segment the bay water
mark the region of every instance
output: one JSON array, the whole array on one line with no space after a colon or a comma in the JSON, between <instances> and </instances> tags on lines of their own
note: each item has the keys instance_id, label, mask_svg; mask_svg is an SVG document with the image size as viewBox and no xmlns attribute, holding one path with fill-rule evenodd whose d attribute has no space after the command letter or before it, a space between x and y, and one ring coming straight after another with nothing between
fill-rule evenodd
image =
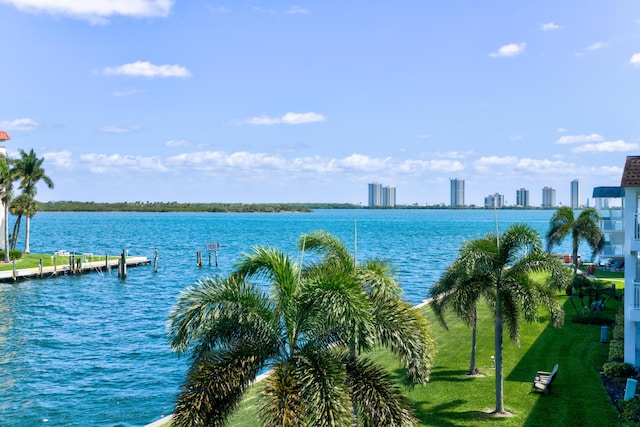
<instances>
[{"instance_id":1,"label":"bay water","mask_svg":"<svg viewBox=\"0 0 640 427\"><path fill-rule=\"evenodd\" d=\"M513 223L527 223L545 236L553 210L507 210L495 212L490 210L318 210L311 213L39 213L32 219L31 253L51 253L62 250L99 255L117 255L123 250L152 259L157 250L159 260L157 273L152 266L131 267L125 280L118 279L116 270L0 284L0 426L141 426L170 414L186 370L188 358L178 358L167 346L167 318L181 291L206 276L227 274L242 253L257 245L274 245L298 259L297 241L300 235L317 230L326 230L343 239L349 248L356 251L358 260L376 257L391 260L407 300L414 304L423 302L431 286L455 258L461 242L498 230L502 232ZM218 268L212 253L210 266L206 242L219 242ZM203 251L203 267L196 265L196 251ZM557 252L570 252L568 240ZM585 260L589 251L580 249Z\"/></svg>"}]
</instances>

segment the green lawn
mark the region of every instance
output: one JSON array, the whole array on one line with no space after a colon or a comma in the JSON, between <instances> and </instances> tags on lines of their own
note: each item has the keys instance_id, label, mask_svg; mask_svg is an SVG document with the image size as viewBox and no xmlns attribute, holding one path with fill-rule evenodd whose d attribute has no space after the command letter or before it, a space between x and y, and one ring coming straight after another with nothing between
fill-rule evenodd
<instances>
[{"instance_id":1,"label":"green lawn","mask_svg":"<svg viewBox=\"0 0 640 427\"><path fill-rule=\"evenodd\" d=\"M17 269L36 268L39 266L40 259L42 259L43 265L44 267L53 266L53 254L24 254L16 263ZM56 256L56 265L69 265L69 256ZM12 270L13 266L13 262L6 263L0 262L0 271ZM105 255L100 256L94 255L93 257L87 258L87 261L92 261L96 262L105 260ZM109 259L117 259L119 256L110 256ZM80 257L80 255L76 255L76 257Z\"/></svg>"},{"instance_id":2,"label":"green lawn","mask_svg":"<svg viewBox=\"0 0 640 427\"><path fill-rule=\"evenodd\" d=\"M480 424L488 426L537 426L560 425L564 427L607 426L616 424L617 412L603 386L598 372L607 358L608 344L600 343L600 326L576 324L569 320L573 313L566 296L559 296L564 302L567 321L563 328L552 328L547 317L534 324L522 323L520 347L507 340L504 344L504 395L505 407L514 416L497 418L486 413L495 408L495 371L492 367L493 343L493 319L487 307L481 307L478 326L477 364L484 377L468 377L470 330L453 317L449 315L450 331L443 330L428 309L423 310L433 325L438 351L430 383L425 387L417 387L405 392L413 403L420 426L475 426ZM241 410L232 417L228 425L234 427L256 426L257 395L252 389L243 402ZM531 392L531 382L537 370L551 370L557 362L559 370L549 395ZM402 371L388 352L377 352L371 356L383 362L399 376ZM617 308L617 301L610 301L606 310L613 316Z\"/></svg>"}]
</instances>

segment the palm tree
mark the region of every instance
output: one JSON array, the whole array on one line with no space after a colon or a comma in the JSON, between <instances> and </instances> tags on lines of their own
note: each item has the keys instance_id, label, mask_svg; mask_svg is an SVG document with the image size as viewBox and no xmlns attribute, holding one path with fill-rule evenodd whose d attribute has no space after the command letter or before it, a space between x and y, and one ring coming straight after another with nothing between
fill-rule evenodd
<instances>
[{"instance_id":1,"label":"palm tree","mask_svg":"<svg viewBox=\"0 0 640 427\"><path fill-rule=\"evenodd\" d=\"M10 249L14 249L16 248L20 230L21 220L23 216L33 215L35 214L36 206L35 200L27 194L21 194L11 200L9 204L9 212L16 217L16 221L14 223L11 239Z\"/></svg>"},{"instance_id":2,"label":"palm tree","mask_svg":"<svg viewBox=\"0 0 640 427\"><path fill-rule=\"evenodd\" d=\"M525 320L531 322L536 321L540 306L548 307L555 326L561 325L564 320L564 314L555 297L555 289L563 286L568 280L566 272L559 260L550 254L543 251L538 233L528 225L516 224L511 226L501 235L489 234L483 238L472 240L464 244L457 259L445 274L444 283L449 285L449 294L437 294L441 297L450 299L441 304L440 308L451 307L457 313L475 305L480 296L486 300L494 311L495 324L496 400L495 414L504 413L503 378L503 328L507 327L510 338L517 343L519 338L519 322L522 313ZM533 278L532 273L546 271L550 278L550 283L539 283ZM469 320L472 315L464 314L463 320Z\"/></svg>"},{"instance_id":3,"label":"palm tree","mask_svg":"<svg viewBox=\"0 0 640 427\"><path fill-rule=\"evenodd\" d=\"M474 255L468 252L474 247L466 242L459 251L459 256L430 290L429 295L431 308L445 330L449 330L444 315L446 310L450 309L472 329L470 365L467 375L475 375L479 374L476 364L477 318L477 303L482 296L482 292L491 288L489 287L484 288L475 282L475 278L469 275L469 263L474 261L470 258Z\"/></svg>"},{"instance_id":4,"label":"palm tree","mask_svg":"<svg viewBox=\"0 0 640 427\"><path fill-rule=\"evenodd\" d=\"M0 154L0 199L4 208L4 226L2 231L4 235L4 257L3 262L10 262L9 251L9 236L8 229L9 207L9 201L11 198L12 193L13 177L8 160L4 155Z\"/></svg>"},{"instance_id":5,"label":"palm tree","mask_svg":"<svg viewBox=\"0 0 640 427\"><path fill-rule=\"evenodd\" d=\"M596 208L586 208L581 211L576 219L573 210L567 206L559 207L550 220L550 227L546 235L547 245L547 249L550 253L554 246L558 245L564 240L567 235L571 234L572 240L572 257L574 268L574 275L576 274L579 266L578 257L578 248L581 241L585 241L592 250L594 255L598 253L604 247L604 236L599 224L600 220L600 215Z\"/></svg>"},{"instance_id":6,"label":"palm tree","mask_svg":"<svg viewBox=\"0 0 640 427\"><path fill-rule=\"evenodd\" d=\"M305 269L280 250L269 247L257 247L242 256L235 273L226 278L207 278L181 296L170 317L170 344L178 353L193 352L191 367L177 402L174 423L179 426L194 425L222 425L257 374L266 367L273 368L260 391L260 416L264 426L348 426L354 423L355 415L351 408L356 399L363 425L409 426L414 420L405 398L387 373L366 358L351 359L348 344L356 340L362 348L368 348L374 340L373 317L374 310L359 282L336 266L311 266ZM270 292L247 281L249 277L268 283Z\"/></svg>"},{"instance_id":7,"label":"palm tree","mask_svg":"<svg viewBox=\"0 0 640 427\"><path fill-rule=\"evenodd\" d=\"M51 178L47 176L43 167L44 158L38 158L33 149L28 153L21 149L19 151L20 157L11 161L12 171L16 179L19 180L19 188L22 189L22 193L34 198L37 192L37 184L42 180L50 189L55 186ZM26 225L27 235L25 239L25 249L24 253L30 253L29 244L29 240L30 218L34 215L26 215Z\"/></svg>"}]
</instances>

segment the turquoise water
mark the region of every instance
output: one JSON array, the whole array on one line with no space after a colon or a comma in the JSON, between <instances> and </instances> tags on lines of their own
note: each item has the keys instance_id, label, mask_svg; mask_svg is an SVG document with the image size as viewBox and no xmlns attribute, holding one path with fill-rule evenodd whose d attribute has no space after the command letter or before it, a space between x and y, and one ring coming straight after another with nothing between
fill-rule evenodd
<instances>
[{"instance_id":1,"label":"turquoise water","mask_svg":"<svg viewBox=\"0 0 640 427\"><path fill-rule=\"evenodd\" d=\"M241 253L256 245L275 245L297 257L296 243L300 234L323 228L342 238L352 248L357 223L357 258L378 257L392 260L408 301L419 303L425 298L428 290L454 258L461 242L496 230L494 212L479 210L322 210L311 213L249 214L163 213L39 213L32 220L31 251L36 252L73 251L115 255L126 249L133 255L142 255L152 259L156 249L159 255L159 269L155 274L152 266L130 268L126 280L118 279L115 271L20 282L0 284L0 426L137 426L146 424L171 413L187 360L178 358L168 349L166 337L167 317L180 291L206 275L227 274ZM499 211L498 216L500 231L516 222L525 222L545 234L552 211ZM219 268L208 266L205 243L220 242ZM204 267L196 267L196 253L203 250ZM568 253L568 246L558 250Z\"/></svg>"}]
</instances>

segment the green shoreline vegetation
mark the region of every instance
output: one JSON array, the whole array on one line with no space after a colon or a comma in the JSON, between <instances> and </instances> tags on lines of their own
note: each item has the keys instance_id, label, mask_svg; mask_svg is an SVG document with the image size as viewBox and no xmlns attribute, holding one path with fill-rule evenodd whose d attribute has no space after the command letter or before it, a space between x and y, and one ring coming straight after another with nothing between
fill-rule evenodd
<instances>
[{"instance_id":1,"label":"green shoreline vegetation","mask_svg":"<svg viewBox=\"0 0 640 427\"><path fill-rule=\"evenodd\" d=\"M37 202L37 211L42 212L226 212L310 212L316 209L381 209L392 210L415 209L454 209L459 210L472 209L491 210L494 208L485 208L480 206L472 205L461 207L454 207L444 204L428 205L398 205L394 207L371 207L349 203L213 203L193 203L169 202L110 202L51 201L47 202ZM524 207L506 206L499 210L539 210L544 209L539 207ZM551 211L557 208L543 208Z\"/></svg>"}]
</instances>

